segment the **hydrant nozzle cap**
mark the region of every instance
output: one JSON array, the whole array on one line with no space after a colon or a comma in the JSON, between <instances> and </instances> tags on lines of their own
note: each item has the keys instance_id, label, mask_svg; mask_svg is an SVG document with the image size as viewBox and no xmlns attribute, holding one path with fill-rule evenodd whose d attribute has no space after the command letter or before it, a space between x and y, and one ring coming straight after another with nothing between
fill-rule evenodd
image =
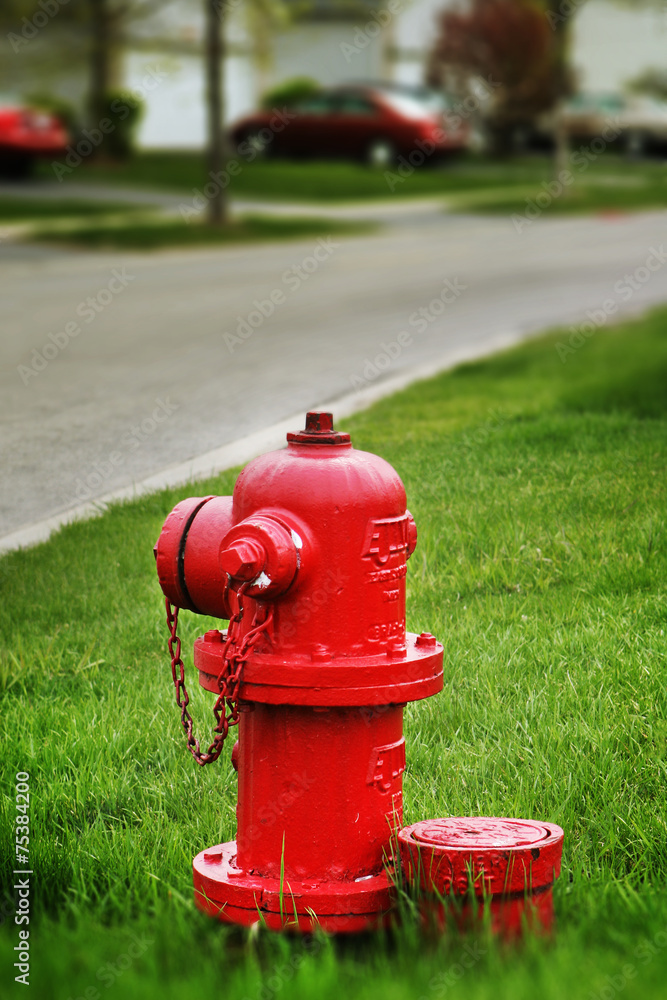
<instances>
[{"instance_id":1,"label":"hydrant nozzle cap","mask_svg":"<svg viewBox=\"0 0 667 1000\"><path fill-rule=\"evenodd\" d=\"M288 432L287 437L288 443L307 444L347 445L351 442L349 433L334 431L333 416L330 412L320 411L309 411L306 415L305 430L296 433Z\"/></svg>"}]
</instances>

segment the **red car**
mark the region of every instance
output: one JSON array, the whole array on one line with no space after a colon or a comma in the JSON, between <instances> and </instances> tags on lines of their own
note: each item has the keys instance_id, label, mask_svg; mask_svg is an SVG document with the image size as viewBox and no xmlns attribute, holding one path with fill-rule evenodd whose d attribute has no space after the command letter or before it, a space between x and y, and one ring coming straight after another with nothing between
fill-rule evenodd
<instances>
[{"instance_id":1,"label":"red car","mask_svg":"<svg viewBox=\"0 0 667 1000\"><path fill-rule=\"evenodd\" d=\"M67 130L56 116L48 113L0 101L0 174L6 177L19 177L28 175L37 157L57 157L65 153L70 138Z\"/></svg>"},{"instance_id":2,"label":"red car","mask_svg":"<svg viewBox=\"0 0 667 1000\"><path fill-rule=\"evenodd\" d=\"M287 108L261 111L243 118L232 127L231 136L240 155L248 161L260 155L338 157L361 159L373 165L386 166L405 156L415 166L446 153L464 149L469 143L469 127L463 119L450 109L442 96L425 88L386 84L382 85L348 85L322 91ZM415 153L423 153L421 160Z\"/></svg>"}]
</instances>

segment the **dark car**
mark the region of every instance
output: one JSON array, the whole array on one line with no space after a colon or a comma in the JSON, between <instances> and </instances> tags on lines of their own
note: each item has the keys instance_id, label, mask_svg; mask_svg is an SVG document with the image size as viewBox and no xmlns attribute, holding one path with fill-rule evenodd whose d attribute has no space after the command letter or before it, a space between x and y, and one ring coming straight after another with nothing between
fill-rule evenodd
<instances>
[{"instance_id":1,"label":"dark car","mask_svg":"<svg viewBox=\"0 0 667 1000\"><path fill-rule=\"evenodd\" d=\"M231 136L241 156L249 160L259 155L275 155L293 157L355 158L377 166L389 165L401 156L408 157L417 150L429 158L466 148L469 141L469 129L466 123L449 109L445 100L434 91L390 85L349 85L323 90L287 108L257 112L238 121L231 130Z\"/></svg>"},{"instance_id":2,"label":"dark car","mask_svg":"<svg viewBox=\"0 0 667 1000\"><path fill-rule=\"evenodd\" d=\"M55 158L65 153L69 138L67 130L57 117L52 114L22 106L0 99L0 175L12 177L20 177L28 175L37 158L46 156Z\"/></svg>"}]
</instances>

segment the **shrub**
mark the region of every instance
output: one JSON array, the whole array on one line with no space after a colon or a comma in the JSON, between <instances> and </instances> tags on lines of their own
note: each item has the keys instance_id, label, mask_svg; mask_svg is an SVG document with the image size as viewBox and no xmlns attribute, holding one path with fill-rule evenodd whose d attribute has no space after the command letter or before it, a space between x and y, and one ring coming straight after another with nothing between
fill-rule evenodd
<instances>
[{"instance_id":1,"label":"shrub","mask_svg":"<svg viewBox=\"0 0 667 1000\"><path fill-rule=\"evenodd\" d=\"M76 133L80 127L80 116L74 104L67 100L56 95L40 92L36 92L25 95L24 102L29 108L56 116L70 133Z\"/></svg>"},{"instance_id":2,"label":"shrub","mask_svg":"<svg viewBox=\"0 0 667 1000\"><path fill-rule=\"evenodd\" d=\"M130 91L114 91L108 93L100 109L101 118L108 118L113 122L114 128L106 135L101 152L111 158L119 160L129 159L136 150L136 136L137 128L145 109L145 102L139 97Z\"/></svg>"},{"instance_id":3,"label":"shrub","mask_svg":"<svg viewBox=\"0 0 667 1000\"><path fill-rule=\"evenodd\" d=\"M306 77L295 77L284 81L264 94L261 101L262 108L268 110L277 107L290 106L304 99L312 96L320 91L320 85L313 79Z\"/></svg>"}]
</instances>

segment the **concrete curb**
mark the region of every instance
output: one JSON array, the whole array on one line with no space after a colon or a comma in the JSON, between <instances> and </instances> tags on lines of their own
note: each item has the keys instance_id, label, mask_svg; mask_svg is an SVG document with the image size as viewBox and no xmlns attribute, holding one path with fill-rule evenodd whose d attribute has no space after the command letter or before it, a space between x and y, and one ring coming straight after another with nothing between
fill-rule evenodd
<instances>
[{"instance_id":1,"label":"concrete curb","mask_svg":"<svg viewBox=\"0 0 667 1000\"><path fill-rule=\"evenodd\" d=\"M52 533L67 524L103 514L109 504L197 481L242 464L265 452L284 447L286 432L301 429L305 413L301 410L289 417L240 439L155 473L129 486L115 490L26 526L0 538L0 553L33 546L48 539ZM476 360L517 344L531 335L529 331L502 331L478 344L451 349L436 360L407 370L369 385L360 391L348 393L334 400L312 405L311 409L320 409L332 411L336 420L350 416L418 381L432 377L464 362Z\"/></svg>"}]
</instances>

